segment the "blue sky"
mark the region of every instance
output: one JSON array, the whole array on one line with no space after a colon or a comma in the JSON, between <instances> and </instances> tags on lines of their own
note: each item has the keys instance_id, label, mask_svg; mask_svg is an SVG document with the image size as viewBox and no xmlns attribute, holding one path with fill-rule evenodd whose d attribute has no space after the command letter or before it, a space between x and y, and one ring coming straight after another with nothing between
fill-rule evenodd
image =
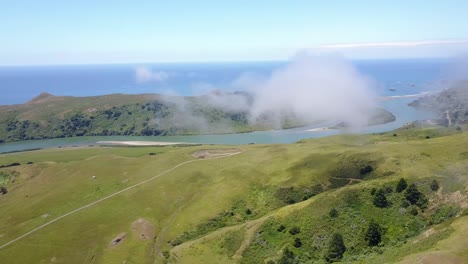
<instances>
[{"instance_id":1,"label":"blue sky","mask_svg":"<svg viewBox=\"0 0 468 264\"><path fill-rule=\"evenodd\" d=\"M319 53L339 53L351 58L441 57L453 56L468 51L468 1L459 0L429 1L414 0L410 1L273 1L205 1L201 0L193 1L46 1L0 0L0 65L19 64L61 64L189 61L221 61L284 60L303 49Z\"/></svg>"}]
</instances>

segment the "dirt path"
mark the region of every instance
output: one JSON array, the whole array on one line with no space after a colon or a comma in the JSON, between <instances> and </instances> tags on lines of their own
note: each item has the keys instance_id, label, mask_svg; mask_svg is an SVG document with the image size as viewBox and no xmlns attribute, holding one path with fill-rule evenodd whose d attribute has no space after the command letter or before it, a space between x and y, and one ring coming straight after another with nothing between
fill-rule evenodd
<instances>
[{"instance_id":1,"label":"dirt path","mask_svg":"<svg viewBox=\"0 0 468 264\"><path fill-rule=\"evenodd\" d=\"M127 191L154 180L184 165L195 162L210 160L229 157L235 155L242 153L240 152L232 152L230 153L226 153L223 155L219 155L211 158L197 159L187 161L179 164L151 178L138 183L121 190L102 198L69 212L50 221L40 226L35 228L28 232L0 246L0 250L26 237L31 234L52 224L68 216L76 213L82 210L90 207L113 197Z\"/></svg>"},{"instance_id":2,"label":"dirt path","mask_svg":"<svg viewBox=\"0 0 468 264\"><path fill-rule=\"evenodd\" d=\"M251 242L253 237L258 229L264 222L267 218L263 219L259 219L261 220L250 224L250 227L248 224L247 227L248 228L246 232L245 237L240 246L233 256L231 257L236 260L240 260L242 257L243 252L248 248Z\"/></svg>"}]
</instances>

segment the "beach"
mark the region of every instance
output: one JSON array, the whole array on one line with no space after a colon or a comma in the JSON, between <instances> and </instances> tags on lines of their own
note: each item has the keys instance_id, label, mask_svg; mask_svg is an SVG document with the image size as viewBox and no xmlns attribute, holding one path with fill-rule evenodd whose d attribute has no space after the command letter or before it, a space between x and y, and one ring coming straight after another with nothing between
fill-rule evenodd
<instances>
[{"instance_id":1,"label":"beach","mask_svg":"<svg viewBox=\"0 0 468 264\"><path fill-rule=\"evenodd\" d=\"M135 146L166 146L173 145L188 144L192 144L194 143L176 142L168 142L150 141L98 141L97 144L104 145L116 145Z\"/></svg>"}]
</instances>

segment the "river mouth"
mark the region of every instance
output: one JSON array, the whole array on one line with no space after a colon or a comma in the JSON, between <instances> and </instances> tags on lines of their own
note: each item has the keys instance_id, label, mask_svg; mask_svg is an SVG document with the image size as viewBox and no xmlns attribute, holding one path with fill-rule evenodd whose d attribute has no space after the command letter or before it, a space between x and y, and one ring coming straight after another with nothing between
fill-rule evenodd
<instances>
[{"instance_id":1,"label":"river mouth","mask_svg":"<svg viewBox=\"0 0 468 264\"><path fill-rule=\"evenodd\" d=\"M255 144L284 144L293 143L306 138L317 138L345 133L337 129L326 129L331 123L324 122L316 125L289 129L280 130L260 131L245 133L213 135L173 136L153 136L149 137L141 136L90 136L22 141L0 144L0 153L4 153L37 149L49 148L98 145L97 142L102 141L137 141L160 142L179 142L201 144L215 144L232 145ZM408 123L418 120L427 120L435 117L434 113L428 111L416 109L407 105L416 99L414 98L401 97L379 102L381 106L395 115L396 120L385 124L369 126L359 131L352 132L362 134L386 132L399 128Z\"/></svg>"}]
</instances>

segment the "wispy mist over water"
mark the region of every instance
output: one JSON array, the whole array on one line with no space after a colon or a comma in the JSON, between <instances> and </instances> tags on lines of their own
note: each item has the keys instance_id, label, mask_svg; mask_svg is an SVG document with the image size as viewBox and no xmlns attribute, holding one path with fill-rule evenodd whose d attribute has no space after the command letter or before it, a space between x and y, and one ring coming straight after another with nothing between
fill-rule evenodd
<instances>
[{"instance_id":1,"label":"wispy mist over water","mask_svg":"<svg viewBox=\"0 0 468 264\"><path fill-rule=\"evenodd\" d=\"M225 92L226 87L217 87L213 85L205 84L216 91L209 92L203 96L205 106L221 109L227 112L239 112L247 114L250 124L255 125L266 120L275 128L279 129L287 118L297 119L305 123L325 120L330 121L343 122L352 128L359 128L365 126L376 107L374 83L369 77L363 75L349 62L339 56L316 56L301 52L288 63L266 75L247 73L242 75L227 86L229 91L239 90L243 92ZM199 120L201 126L205 127L207 122L197 115L187 102L190 98L171 97L165 97L165 101L174 105L182 112L184 117L189 117L192 126L193 120Z\"/></svg>"}]
</instances>

